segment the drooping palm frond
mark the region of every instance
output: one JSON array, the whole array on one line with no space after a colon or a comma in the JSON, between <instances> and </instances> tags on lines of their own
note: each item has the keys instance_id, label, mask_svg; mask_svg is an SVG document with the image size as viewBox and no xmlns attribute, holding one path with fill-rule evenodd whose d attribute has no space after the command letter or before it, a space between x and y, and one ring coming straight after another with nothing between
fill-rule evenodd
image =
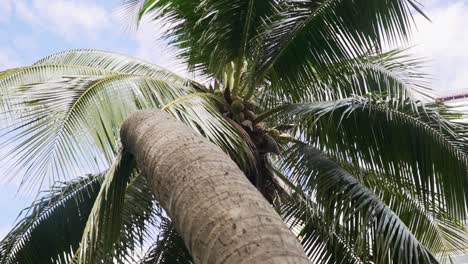
<instances>
[{"instance_id":1,"label":"drooping palm frond","mask_svg":"<svg viewBox=\"0 0 468 264\"><path fill-rule=\"evenodd\" d=\"M439 260L443 263L452 263L451 255L455 252L458 254L466 251L468 246L467 232L463 221L455 218L443 208L439 207L434 203L429 206L425 206L423 201L419 197L409 183L402 187L398 185L393 177L388 177L370 172L348 167L348 171L359 176L358 179L378 196L390 209L396 213L403 223L405 223L418 240L428 249L438 256Z\"/></svg>"},{"instance_id":2,"label":"drooping palm frond","mask_svg":"<svg viewBox=\"0 0 468 264\"><path fill-rule=\"evenodd\" d=\"M73 180L69 182L59 183L38 200L30 207L26 209L20 221L14 228L0 243L0 255L2 263L71 263L79 246L88 219L102 186L104 175L98 174ZM143 248L145 241L152 240L153 233L152 228L158 226L163 216L162 211L157 204L145 178L140 174L136 174L126 186L121 213L121 224L116 230L117 239L110 249L104 250L104 241L99 242L101 246L94 257L104 263L130 263L135 262L139 259L138 254Z\"/></svg>"},{"instance_id":3,"label":"drooping palm frond","mask_svg":"<svg viewBox=\"0 0 468 264\"><path fill-rule=\"evenodd\" d=\"M448 140L460 150L466 154L468 154L468 124L464 120L466 116L464 104L460 105L450 105L436 101L436 102L424 104L424 108L418 111L424 113L416 116L418 118L435 130L436 130L443 134L447 140ZM414 111L410 111L407 106L404 112L410 113L414 113Z\"/></svg>"},{"instance_id":4,"label":"drooping palm frond","mask_svg":"<svg viewBox=\"0 0 468 264\"><path fill-rule=\"evenodd\" d=\"M409 55L406 50L393 50L383 53L368 53L348 61L327 65L330 70L340 73L332 75L316 70L317 80L303 79L300 86L296 83L291 83L272 74L269 79L270 84L259 90L259 104L267 108L277 107L285 102L297 103L315 101L323 101L338 100L356 96L383 95L388 99L405 100L411 100L415 102L433 97L432 90L428 82L428 76L421 72L425 62Z\"/></svg>"},{"instance_id":5,"label":"drooping palm frond","mask_svg":"<svg viewBox=\"0 0 468 264\"><path fill-rule=\"evenodd\" d=\"M102 201L98 195L95 203L85 228L84 228L80 246L74 253L73 257L69 263L117 263L121 264L134 263L138 261L147 241L154 240L154 229L160 225L165 216L163 211L155 200L155 198L145 177L139 173L135 173L126 186L123 197L123 204L121 204L120 215L115 201L121 199L116 184L119 180L115 179L107 190L106 200ZM102 222L104 222L104 228L100 231L86 228L91 224L95 227ZM94 250L93 255L89 258L81 258L79 253L88 254L90 250ZM85 239L85 236L95 234L94 241ZM97 211L101 212L100 218L95 218L92 213ZM88 248L92 242L96 242L98 247L92 248ZM84 250L83 240L88 247ZM106 185L106 178L102 183ZM120 226L116 223L121 222Z\"/></svg>"},{"instance_id":6,"label":"drooping palm frond","mask_svg":"<svg viewBox=\"0 0 468 264\"><path fill-rule=\"evenodd\" d=\"M437 257L441 263L451 263L453 254L460 254L467 251L468 244L468 233L465 228L464 221L455 218L443 208L434 203L428 206L421 200L411 183L398 183L394 177L364 170L348 162L342 161L338 164L358 181L370 190L395 213L414 235L419 242ZM316 224L324 219L319 210L310 210L318 208L317 204L304 198L304 194L299 191L300 186L296 186L285 176L276 170L276 175L280 174L280 181L287 184L289 189L298 192L281 196L279 207L290 214L289 218L297 218L311 226L313 234L327 234L337 236L329 241L326 237L319 241L330 243L339 243L330 247L339 251L334 253L334 259L345 259L335 255L345 253L349 255L347 259L354 263L358 258L353 251L354 246L346 242L337 234L326 229L329 223ZM297 224L298 220L291 224Z\"/></svg>"},{"instance_id":7,"label":"drooping palm frond","mask_svg":"<svg viewBox=\"0 0 468 264\"><path fill-rule=\"evenodd\" d=\"M134 159L131 155L121 150L114 163L105 174L103 183L94 203L93 207L89 215L83 234L79 249L75 258L78 263L96 263L98 254L96 253L98 250L108 252L118 240L120 236L120 230L122 225L123 209L125 201L125 193L133 171L136 167Z\"/></svg>"},{"instance_id":8,"label":"drooping palm frond","mask_svg":"<svg viewBox=\"0 0 468 264\"><path fill-rule=\"evenodd\" d=\"M364 54L351 60L327 66L332 71L341 73L337 75L320 76L321 82L325 84L327 88L332 90L333 94L326 97L319 98L321 101L342 99L354 96L364 96L369 94L376 95L385 95L386 99L400 99L402 102L409 99L413 101L432 99L434 95L429 83L430 77L422 71L425 66L425 61L409 54L409 50L403 49L397 49L379 53L373 52Z\"/></svg>"},{"instance_id":9,"label":"drooping palm frond","mask_svg":"<svg viewBox=\"0 0 468 264\"><path fill-rule=\"evenodd\" d=\"M311 246L311 257L324 262L328 261L321 250L314 243L319 238L313 233L322 231L313 229L313 222L301 221L301 214L311 214L313 220L313 212L317 211L319 216L328 224L326 227L329 234L335 234L339 238L344 240L344 245L350 245L350 250L364 262L369 261L376 263L428 263L437 262L433 255L422 245L408 228L390 208L374 193L344 169L313 147L297 143L290 151L282 164L282 169L296 188L292 189L306 202L285 204L284 211L290 221L296 221L300 227L309 227L298 234L303 238L303 244ZM308 206L307 210L297 208L302 204ZM333 257L334 262L340 259ZM328 249L328 253L334 253Z\"/></svg>"},{"instance_id":10,"label":"drooping palm frond","mask_svg":"<svg viewBox=\"0 0 468 264\"><path fill-rule=\"evenodd\" d=\"M225 66L232 61L236 61L240 64L254 43L250 40L255 36L257 29L256 25L274 12L277 1L273 0L256 1L252 0L208 0L186 1L148 0L125 0L124 10L139 23L145 14L160 23L166 23L170 25L164 35L174 45L180 49L180 56L184 58L192 69L202 69L209 74L213 74L220 78Z\"/></svg>"},{"instance_id":11,"label":"drooping palm frond","mask_svg":"<svg viewBox=\"0 0 468 264\"><path fill-rule=\"evenodd\" d=\"M1 133L11 135L7 139L3 138L0 147L9 144L13 148L5 155L14 156L17 160L9 170L13 171L12 175L26 175L23 181L30 186L42 186L46 176L51 176L50 183L61 177L69 177L86 172L98 172L109 166L115 156L117 149L116 145L120 126L130 112L146 108L163 108L179 98L195 93L199 91L187 81L156 66L118 54L92 50L81 50L59 53L48 57L31 66L14 70L0 78L0 89L5 92L2 108L7 116L14 121L1 128ZM229 153L243 153L246 149L236 131L218 112L212 99L194 97L189 100L181 100L165 108L187 124L223 148ZM235 155L240 157L239 165L247 163L246 155Z\"/></svg>"},{"instance_id":12,"label":"drooping palm frond","mask_svg":"<svg viewBox=\"0 0 468 264\"><path fill-rule=\"evenodd\" d=\"M454 252L459 253L465 252L468 244L467 233L463 222L454 218L442 208L436 205L426 208L410 184L402 186L397 183L394 177L389 177L362 170L349 163L340 162L353 177L371 191L395 213L414 235L419 242L431 252L443 263L451 263L451 256ZM364 261L356 250L354 240L348 241L333 229L329 230L331 219L325 218L312 192L313 200L309 199L311 194L301 190L302 184L295 185L287 176L276 170L275 175L279 176L281 182L287 185L289 192L283 192L276 203L280 211L287 221L298 234L299 238L304 240L306 250L310 249L309 256L322 261L332 258L337 263L360 263Z\"/></svg>"},{"instance_id":13,"label":"drooping palm frond","mask_svg":"<svg viewBox=\"0 0 468 264\"><path fill-rule=\"evenodd\" d=\"M361 258L353 247L353 243L344 239L337 233L330 229L330 224L319 210L317 204L306 196L304 192L295 185L288 176L275 166L272 169L274 176L276 182L283 187L277 194L274 205L279 214L283 217L284 221L303 244L306 254L313 263L319 263L323 262L330 263L362 263Z\"/></svg>"},{"instance_id":14,"label":"drooping palm frond","mask_svg":"<svg viewBox=\"0 0 468 264\"><path fill-rule=\"evenodd\" d=\"M16 225L3 239L0 243L0 262L5 264L22 263L66 263L73 253L78 247L85 224L101 185L102 175L89 175L91 176L76 179L70 182L58 183L42 197L34 202L30 207L24 210L24 214L20 215L21 220Z\"/></svg>"},{"instance_id":15,"label":"drooping palm frond","mask_svg":"<svg viewBox=\"0 0 468 264\"><path fill-rule=\"evenodd\" d=\"M422 13L417 2L412 0L385 0L376 2L371 0L348 1L336 0L290 0L285 1L275 17L265 22L256 52L253 69L251 73L254 80L253 84L260 83L267 74L299 88L305 83L318 79L316 73L332 70L329 65L349 61L372 50L381 51L382 45L386 42L396 42L407 39L412 27L412 10ZM340 73L333 71L329 73Z\"/></svg>"},{"instance_id":16,"label":"drooping palm frond","mask_svg":"<svg viewBox=\"0 0 468 264\"><path fill-rule=\"evenodd\" d=\"M468 179L467 172L468 161L465 153L458 147L462 144L466 145L464 138L454 137L448 126L444 126L443 119L433 120L432 124L427 121L435 112L428 115L430 109L419 109L419 113L409 105L405 106L392 105L394 103L373 103L367 99L355 99L351 98L343 100L292 105L285 108L282 113L286 117L283 122L295 120L300 123L299 137L339 160L349 162L366 170L370 170L380 174L395 177L395 181L401 186L407 183L411 184L421 200L428 206L432 203L437 203L438 207L445 208L454 217L458 219L464 219L467 213L466 208L467 199L466 188ZM440 126L434 127L435 123Z\"/></svg>"},{"instance_id":17,"label":"drooping palm frond","mask_svg":"<svg viewBox=\"0 0 468 264\"><path fill-rule=\"evenodd\" d=\"M428 100L434 98L434 93L430 85L430 76L424 73L423 69L426 65L423 59L416 58L409 54L410 49L396 49L385 52L367 54L355 58L352 62L339 65L333 65L336 71L342 72L345 78L337 78L338 86L344 87L339 91L346 91L345 86L349 86L348 92L342 92L342 98L353 96L363 96L367 94L384 94L389 99L399 99L403 101L410 99L414 101L421 100ZM333 79L333 76L328 77Z\"/></svg>"}]
</instances>

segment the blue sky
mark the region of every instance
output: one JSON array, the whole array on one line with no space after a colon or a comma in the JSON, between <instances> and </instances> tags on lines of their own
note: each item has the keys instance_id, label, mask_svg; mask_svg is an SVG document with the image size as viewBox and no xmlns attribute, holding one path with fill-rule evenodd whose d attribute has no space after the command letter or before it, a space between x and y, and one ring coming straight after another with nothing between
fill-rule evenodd
<instances>
[{"instance_id":1,"label":"blue sky","mask_svg":"<svg viewBox=\"0 0 468 264\"><path fill-rule=\"evenodd\" d=\"M87 48L95 48L115 51L139 57L182 73L180 68L175 68L174 58L162 42L157 40L159 33L157 25L145 23L141 26L139 31L124 31L125 20L116 12L121 0L0 0L0 71L7 68L30 64L51 53L70 49ZM416 55L430 60L427 72L433 75L434 80L433 85L439 95L447 95L468 89L468 28L468 0L420 0L433 22L426 21L423 17L416 17L418 29L413 38L412 45L416 45L411 51ZM13 183L0 185L0 238L2 238L11 227L17 215L32 197L23 193L16 195L17 186ZM0 161L0 179L5 177L6 172L2 170L2 161Z\"/></svg>"}]
</instances>

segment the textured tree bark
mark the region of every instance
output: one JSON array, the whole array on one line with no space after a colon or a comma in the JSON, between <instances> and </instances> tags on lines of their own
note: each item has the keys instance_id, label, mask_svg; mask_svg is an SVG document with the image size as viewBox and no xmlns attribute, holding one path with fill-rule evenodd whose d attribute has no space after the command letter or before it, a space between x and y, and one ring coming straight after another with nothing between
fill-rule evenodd
<instances>
[{"instance_id":1,"label":"textured tree bark","mask_svg":"<svg viewBox=\"0 0 468 264\"><path fill-rule=\"evenodd\" d=\"M234 162L218 147L197 134L191 129L160 110L135 112L126 120L121 130L121 138L125 149L134 155L140 168L149 180L156 197L173 221L177 230L184 240L196 263L211 263L215 264L226 263L238 264L243 263L276 263L280 264L299 263L309 263L301 245L271 206L251 184Z\"/></svg>"}]
</instances>

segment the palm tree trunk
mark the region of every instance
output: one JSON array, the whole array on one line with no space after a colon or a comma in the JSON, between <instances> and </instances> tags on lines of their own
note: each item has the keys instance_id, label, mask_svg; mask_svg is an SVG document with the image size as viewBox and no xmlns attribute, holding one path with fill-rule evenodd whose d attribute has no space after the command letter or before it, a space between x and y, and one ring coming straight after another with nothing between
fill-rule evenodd
<instances>
[{"instance_id":1,"label":"palm tree trunk","mask_svg":"<svg viewBox=\"0 0 468 264\"><path fill-rule=\"evenodd\" d=\"M136 112L125 121L121 131L121 137L125 149L135 156L139 167L146 175L159 202L171 218L196 263L230 263L234 264L245 263L309 263L301 245L272 207L251 184L238 167L222 150L167 114L159 110Z\"/></svg>"}]
</instances>

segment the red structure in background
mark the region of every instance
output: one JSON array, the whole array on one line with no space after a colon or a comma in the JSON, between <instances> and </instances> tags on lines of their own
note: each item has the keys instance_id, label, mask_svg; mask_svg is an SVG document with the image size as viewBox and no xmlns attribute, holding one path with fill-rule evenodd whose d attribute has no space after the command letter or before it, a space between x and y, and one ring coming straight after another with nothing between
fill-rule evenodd
<instances>
[{"instance_id":1,"label":"red structure in background","mask_svg":"<svg viewBox=\"0 0 468 264\"><path fill-rule=\"evenodd\" d=\"M468 98L468 89L457 89L459 90L454 90L448 91L450 95L437 97L436 100L445 101L452 101L464 99Z\"/></svg>"}]
</instances>

